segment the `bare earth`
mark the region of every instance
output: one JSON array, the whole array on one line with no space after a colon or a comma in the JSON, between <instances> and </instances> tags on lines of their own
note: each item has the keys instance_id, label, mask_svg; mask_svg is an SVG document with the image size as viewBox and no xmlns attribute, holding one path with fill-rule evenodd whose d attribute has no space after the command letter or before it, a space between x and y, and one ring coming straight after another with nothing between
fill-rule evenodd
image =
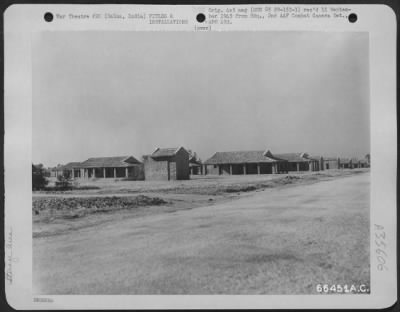
<instances>
[{"instance_id":1,"label":"bare earth","mask_svg":"<svg viewBox=\"0 0 400 312\"><path fill-rule=\"evenodd\" d=\"M191 203L187 194L164 194L163 198L172 202L164 206L137 208L135 212L123 211L111 214L101 214L83 220L67 221L76 225L67 227L65 220L57 225L34 222L33 259L33 287L36 294L305 294L316 293L316 284L369 284L369 171L352 175L342 176L309 184L297 184L283 187L258 189L250 192L224 195L214 194L211 203L208 194L191 195Z\"/></svg>"}]
</instances>

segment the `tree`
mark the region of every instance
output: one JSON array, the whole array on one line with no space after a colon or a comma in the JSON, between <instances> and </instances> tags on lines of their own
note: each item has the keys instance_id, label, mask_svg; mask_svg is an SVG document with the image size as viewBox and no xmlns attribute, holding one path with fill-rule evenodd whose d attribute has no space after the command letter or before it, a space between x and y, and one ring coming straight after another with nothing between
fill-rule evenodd
<instances>
[{"instance_id":1,"label":"tree","mask_svg":"<svg viewBox=\"0 0 400 312\"><path fill-rule=\"evenodd\" d=\"M366 154L365 158L367 159L367 163L370 164L370 154Z\"/></svg>"},{"instance_id":2,"label":"tree","mask_svg":"<svg viewBox=\"0 0 400 312\"><path fill-rule=\"evenodd\" d=\"M192 159L192 157L194 161L200 161L200 157L199 159L198 156L196 152L194 152L190 149L187 150L189 154L189 158Z\"/></svg>"},{"instance_id":3,"label":"tree","mask_svg":"<svg viewBox=\"0 0 400 312\"><path fill-rule=\"evenodd\" d=\"M69 178L69 176L62 175L58 175L60 176L57 176L57 180L55 183L56 187L62 190L72 189L72 179Z\"/></svg>"},{"instance_id":4,"label":"tree","mask_svg":"<svg viewBox=\"0 0 400 312\"><path fill-rule=\"evenodd\" d=\"M43 170L40 168L39 168L32 164L32 190L40 190L44 188L48 183L48 181L44 175Z\"/></svg>"}]
</instances>

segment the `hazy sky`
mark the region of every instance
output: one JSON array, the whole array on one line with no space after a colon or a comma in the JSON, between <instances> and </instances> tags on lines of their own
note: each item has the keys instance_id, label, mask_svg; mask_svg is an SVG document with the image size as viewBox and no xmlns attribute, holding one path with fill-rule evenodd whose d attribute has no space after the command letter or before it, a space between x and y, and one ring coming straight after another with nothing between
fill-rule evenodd
<instances>
[{"instance_id":1,"label":"hazy sky","mask_svg":"<svg viewBox=\"0 0 400 312\"><path fill-rule=\"evenodd\" d=\"M43 32L33 37L33 162L50 166L71 161L82 161L90 157L132 155L138 158L153 151L157 147L173 147L182 146L194 150L204 161L217 151L270 149L272 153L303 152L328 156L363 156L369 152L369 90L368 33L284 32L56 32Z\"/></svg>"}]
</instances>

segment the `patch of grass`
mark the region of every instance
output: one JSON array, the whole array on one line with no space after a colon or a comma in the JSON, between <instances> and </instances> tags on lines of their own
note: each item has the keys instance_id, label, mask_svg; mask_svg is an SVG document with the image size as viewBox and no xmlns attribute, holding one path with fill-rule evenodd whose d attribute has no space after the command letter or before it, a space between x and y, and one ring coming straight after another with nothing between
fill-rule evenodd
<instances>
[{"instance_id":1,"label":"patch of grass","mask_svg":"<svg viewBox=\"0 0 400 312\"><path fill-rule=\"evenodd\" d=\"M224 189L225 192L229 193L244 192L248 192L256 190L258 188L254 185L239 185L235 186L231 186Z\"/></svg>"},{"instance_id":2,"label":"patch of grass","mask_svg":"<svg viewBox=\"0 0 400 312\"><path fill-rule=\"evenodd\" d=\"M142 195L131 197L118 197L114 196L110 197L69 197L37 198L33 200L33 214L41 217L41 221L50 222L56 219L62 218L65 219L75 219L83 217L89 214L102 213L124 209L132 209L144 206L150 206L167 204L167 202L160 198L156 197L150 197Z\"/></svg>"},{"instance_id":3,"label":"patch of grass","mask_svg":"<svg viewBox=\"0 0 400 312\"><path fill-rule=\"evenodd\" d=\"M51 186L44 188L45 193L61 193L73 191L95 190L99 190L101 188L98 186L91 185L79 186L75 186L71 185L73 186L67 187Z\"/></svg>"}]
</instances>

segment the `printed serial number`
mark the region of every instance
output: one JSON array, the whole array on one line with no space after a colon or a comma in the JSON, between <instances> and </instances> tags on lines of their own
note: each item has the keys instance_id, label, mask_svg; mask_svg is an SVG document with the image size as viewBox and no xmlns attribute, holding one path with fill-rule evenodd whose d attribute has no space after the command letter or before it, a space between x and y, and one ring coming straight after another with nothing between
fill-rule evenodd
<instances>
[{"instance_id":1,"label":"printed serial number","mask_svg":"<svg viewBox=\"0 0 400 312\"><path fill-rule=\"evenodd\" d=\"M375 254L377 261L377 269L380 271L386 271L388 270L387 263L388 257L387 250L386 233L384 227L381 225L375 224L374 227L375 233L374 231L375 245L376 249L375 250Z\"/></svg>"},{"instance_id":2,"label":"printed serial number","mask_svg":"<svg viewBox=\"0 0 400 312\"><path fill-rule=\"evenodd\" d=\"M329 285L327 284L320 284L316 285L316 291L319 293L369 293L370 290L368 285L363 284L358 285L350 284L352 285L344 284L346 285L336 284Z\"/></svg>"}]
</instances>

